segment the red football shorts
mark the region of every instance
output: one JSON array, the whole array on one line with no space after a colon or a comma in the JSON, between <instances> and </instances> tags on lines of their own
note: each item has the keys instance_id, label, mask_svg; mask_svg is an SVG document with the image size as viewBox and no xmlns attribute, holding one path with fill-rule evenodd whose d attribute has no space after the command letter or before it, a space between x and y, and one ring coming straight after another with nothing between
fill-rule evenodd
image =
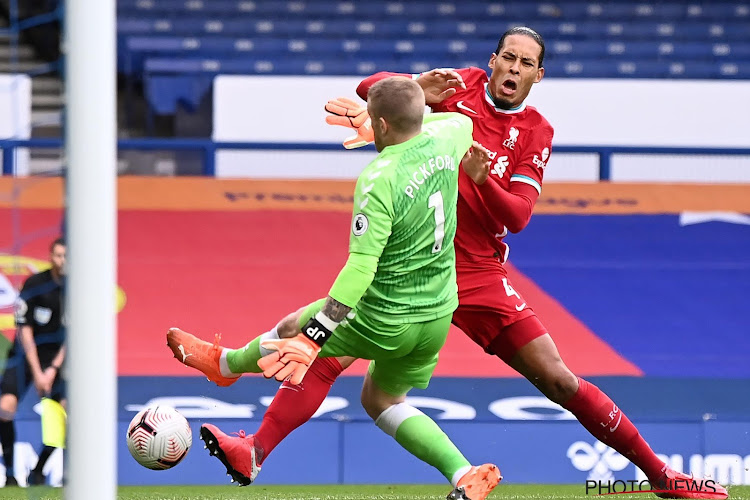
<instances>
[{"instance_id":1,"label":"red football shorts","mask_svg":"<svg viewBox=\"0 0 750 500\"><path fill-rule=\"evenodd\" d=\"M513 287L502 264L496 259L462 258L461 252L457 250L457 275L459 306L453 316L453 323L488 353L496 355L508 364L519 349L536 338L548 332L520 294Z\"/></svg>"}]
</instances>

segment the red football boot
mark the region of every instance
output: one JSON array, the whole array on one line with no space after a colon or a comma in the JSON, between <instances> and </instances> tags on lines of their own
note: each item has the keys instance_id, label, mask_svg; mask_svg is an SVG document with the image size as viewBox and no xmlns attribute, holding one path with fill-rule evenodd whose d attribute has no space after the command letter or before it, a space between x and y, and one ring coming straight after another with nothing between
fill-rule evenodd
<instances>
[{"instance_id":1,"label":"red football boot","mask_svg":"<svg viewBox=\"0 0 750 500\"><path fill-rule=\"evenodd\" d=\"M712 480L698 479L667 467L662 478L651 485L656 489L665 490L656 494L659 498L689 499L724 499L728 498L728 493L726 489L716 482Z\"/></svg>"},{"instance_id":2,"label":"red football boot","mask_svg":"<svg viewBox=\"0 0 750 500\"><path fill-rule=\"evenodd\" d=\"M242 430L235 436L229 436L211 424L202 424L200 431L200 437L205 443L205 447L224 464L229 475L242 486L247 486L254 481L261 469L260 463L263 458L263 451L257 446L253 435L247 436Z\"/></svg>"}]
</instances>

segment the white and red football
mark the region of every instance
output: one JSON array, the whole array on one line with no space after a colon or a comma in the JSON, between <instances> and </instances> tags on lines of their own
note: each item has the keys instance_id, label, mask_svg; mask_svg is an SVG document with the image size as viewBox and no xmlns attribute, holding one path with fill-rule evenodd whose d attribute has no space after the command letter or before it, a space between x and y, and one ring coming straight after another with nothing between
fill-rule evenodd
<instances>
[{"instance_id":1,"label":"white and red football","mask_svg":"<svg viewBox=\"0 0 750 500\"><path fill-rule=\"evenodd\" d=\"M137 462L147 468L155 470L162 470L171 468L178 464L186 455L192 444L192 432L187 420L176 410L168 406L155 406L143 409L135 415L128 426L126 438L128 449Z\"/></svg>"}]
</instances>

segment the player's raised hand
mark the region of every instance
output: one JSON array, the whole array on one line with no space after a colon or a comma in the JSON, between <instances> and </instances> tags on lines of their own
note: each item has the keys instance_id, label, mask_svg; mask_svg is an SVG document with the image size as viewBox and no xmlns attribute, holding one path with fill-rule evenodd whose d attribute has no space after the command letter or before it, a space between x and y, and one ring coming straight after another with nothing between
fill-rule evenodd
<instances>
[{"instance_id":1,"label":"player's raised hand","mask_svg":"<svg viewBox=\"0 0 750 500\"><path fill-rule=\"evenodd\" d=\"M357 133L356 135L346 138L343 144L345 148L352 149L364 146L374 141L374 135L371 124L371 120L366 108L356 102L344 97L330 100L325 104L325 109L330 115L326 117L326 122L331 125L338 125L354 129Z\"/></svg>"},{"instance_id":2,"label":"player's raised hand","mask_svg":"<svg viewBox=\"0 0 750 500\"><path fill-rule=\"evenodd\" d=\"M463 79L457 71L447 68L437 68L422 74L415 80L422 88L425 94L426 104L434 104L440 102L456 93L458 89L466 89Z\"/></svg>"},{"instance_id":3,"label":"player's raised hand","mask_svg":"<svg viewBox=\"0 0 750 500\"><path fill-rule=\"evenodd\" d=\"M472 179L478 185L482 185L487 179L489 175L491 162L490 155L490 151L475 140L472 145L463 157L461 165L464 170Z\"/></svg>"},{"instance_id":4,"label":"player's raised hand","mask_svg":"<svg viewBox=\"0 0 750 500\"><path fill-rule=\"evenodd\" d=\"M302 381L309 367L322 349L308 337L301 333L292 338L275 340L268 340L261 342L261 346L274 352L259 359L257 364L263 371L263 375L267 378L274 378L279 381L283 381L288 378L292 384L299 385Z\"/></svg>"}]
</instances>

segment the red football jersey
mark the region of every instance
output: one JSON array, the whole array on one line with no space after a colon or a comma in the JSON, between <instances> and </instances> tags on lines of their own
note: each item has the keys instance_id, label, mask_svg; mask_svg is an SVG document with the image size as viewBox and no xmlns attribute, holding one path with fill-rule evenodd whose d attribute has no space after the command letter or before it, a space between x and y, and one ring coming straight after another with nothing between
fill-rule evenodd
<instances>
[{"instance_id":1,"label":"red football jersey","mask_svg":"<svg viewBox=\"0 0 750 500\"><path fill-rule=\"evenodd\" d=\"M553 128L535 108L523 104L514 110L503 110L495 106L487 90L488 76L484 70L474 67L455 70L463 77L466 89L459 89L454 95L430 107L437 112L459 112L471 118L474 124L473 139L491 151L491 172L487 182L494 182L503 190L510 191L511 183L518 182L531 186L540 194L544 170L550 154L553 135ZM480 189L461 169L459 175L458 224L455 242L457 250L480 257L496 257L503 263L508 257L508 246L502 241L508 232L504 221L486 205L480 194ZM397 74L382 72L364 80L357 89L358 94L365 100L370 86L378 80Z\"/></svg>"},{"instance_id":2,"label":"red football jersey","mask_svg":"<svg viewBox=\"0 0 750 500\"><path fill-rule=\"evenodd\" d=\"M491 151L491 172L488 181L496 183L505 191L509 191L512 182L520 182L533 186L540 195L544 170L550 154L553 135L553 128L535 108L523 104L514 110L503 110L495 106L487 90L488 77L486 72L480 68L472 67L457 70L464 79L466 90L460 89L452 96L437 104L431 106L434 111L444 112L449 111L461 113L471 118L474 124L473 139ZM495 255L504 262L508 255L508 245L502 241L508 232L503 221L490 211L479 194L479 187L461 170L458 210L458 225L456 237L456 246L469 253L479 256Z\"/></svg>"}]
</instances>

